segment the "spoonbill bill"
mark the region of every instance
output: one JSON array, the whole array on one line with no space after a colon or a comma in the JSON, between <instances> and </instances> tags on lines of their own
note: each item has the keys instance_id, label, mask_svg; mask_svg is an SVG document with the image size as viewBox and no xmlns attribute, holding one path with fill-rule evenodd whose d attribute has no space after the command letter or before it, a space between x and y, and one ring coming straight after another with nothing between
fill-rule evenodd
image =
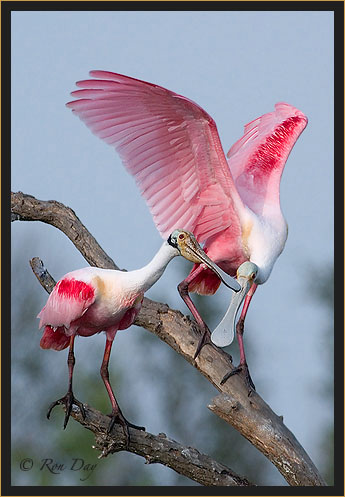
<instances>
[{"instance_id":1,"label":"spoonbill bill","mask_svg":"<svg viewBox=\"0 0 345 497\"><path fill-rule=\"evenodd\" d=\"M230 148L226 161L214 119L195 102L162 87L119 74L99 70L90 72L92 79L76 82L79 89L70 94L76 99L66 104L95 134L117 150L126 168L133 176L152 213L154 221L163 238L176 227L181 226L193 232L200 243L205 241L204 250L225 272L238 278L243 289L233 297L225 318L214 331L211 338L216 345L224 347L233 341L236 315L244 298L244 304L236 329L240 352L240 364L229 375L243 371L249 387L255 388L250 378L243 345L244 322L250 301L258 285L266 282L277 258L284 248L287 236L287 225L280 208L280 181L285 163L294 144L307 124L307 118L300 110L286 103L276 103L274 111L263 115L244 126L244 135ZM178 289L192 313L193 308L186 290L206 295L214 294L220 285L219 277L201 264L196 264ZM195 357L210 339L208 331L200 341Z\"/></svg>"},{"instance_id":2,"label":"spoonbill bill","mask_svg":"<svg viewBox=\"0 0 345 497\"><path fill-rule=\"evenodd\" d=\"M69 379L68 390L65 396L52 403L47 412L48 420L53 408L60 403L66 406L64 429L67 425L73 404L77 405L85 418L85 411L82 403L75 398L72 389L73 370L75 365L74 344L76 335L87 337L103 331L106 333L106 344L100 372L112 406L111 419L108 430L110 432L115 422L122 425L128 445L129 439L128 426L140 429L144 429L128 422L124 417L117 402L109 380L108 365L113 341L117 331L131 326L140 310L145 292L160 278L169 262L175 257L181 255L189 261L203 264L218 276L229 287L239 292L239 283L215 265L203 251L192 233L182 230L174 230L151 261L141 269L127 272L93 267L88 267L70 272L60 279L49 296L46 304L38 315L40 319L39 328L44 327L44 332L39 345L44 349L62 350L69 346L68 363Z\"/></svg>"}]
</instances>

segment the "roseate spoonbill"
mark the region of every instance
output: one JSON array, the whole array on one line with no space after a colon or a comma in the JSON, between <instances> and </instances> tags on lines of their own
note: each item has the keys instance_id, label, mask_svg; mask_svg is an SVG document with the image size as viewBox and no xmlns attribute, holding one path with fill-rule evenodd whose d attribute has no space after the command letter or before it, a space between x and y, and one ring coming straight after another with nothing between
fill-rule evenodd
<instances>
[{"instance_id":1,"label":"roseate spoonbill","mask_svg":"<svg viewBox=\"0 0 345 497\"><path fill-rule=\"evenodd\" d=\"M263 115L247 124L244 129L244 134L230 149L226 160L214 120L198 105L189 99L159 86L111 72L91 71L90 76L97 79L76 82L79 89L70 94L77 99L66 104L94 133L116 149L129 173L133 175L150 209L159 232L164 238L174 228L181 225L193 232L199 242L205 242L204 251L228 274L237 276L242 285L242 291L234 295L226 318L212 335L212 341L222 348L233 341L235 316L245 296L243 309L236 327L240 351L240 364L231 374L244 370L247 381L252 387L243 346L244 319L251 299L258 285L266 282L277 258L283 250L287 236L287 225L280 208L279 187L284 165L295 142L307 124L307 118L301 111L286 103L276 103L274 111ZM201 265L195 265L187 278L179 286L179 290L191 311L192 305L186 293L187 289L205 295L214 294L221 283L217 276ZM196 357L204 343L211 342L207 333L197 348ZM247 261L253 265L240 266Z\"/></svg>"},{"instance_id":2,"label":"roseate spoonbill","mask_svg":"<svg viewBox=\"0 0 345 497\"><path fill-rule=\"evenodd\" d=\"M39 345L44 349L62 350L69 346L68 362L69 382L67 394L50 405L47 415L48 419L53 408L60 403L66 406L64 429L67 425L73 404L77 405L85 418L84 405L74 397L72 389L72 380L75 361L74 352L74 341L76 335L88 337L102 331L106 331L106 345L100 372L111 402L112 410L109 432L116 421L122 425L128 445L129 437L128 426L144 429L131 424L124 417L115 398L109 379L108 366L113 340L118 330L128 328L134 321L141 307L144 294L162 275L169 262L176 256L181 255L191 262L203 264L216 274L226 285L238 291L240 287L236 280L230 277L215 265L203 251L192 233L182 230L175 230L163 244L150 263L140 269L128 272L92 267L88 267L70 272L60 279L49 296L46 304L38 315L40 319L39 328L44 327L44 332Z\"/></svg>"}]
</instances>

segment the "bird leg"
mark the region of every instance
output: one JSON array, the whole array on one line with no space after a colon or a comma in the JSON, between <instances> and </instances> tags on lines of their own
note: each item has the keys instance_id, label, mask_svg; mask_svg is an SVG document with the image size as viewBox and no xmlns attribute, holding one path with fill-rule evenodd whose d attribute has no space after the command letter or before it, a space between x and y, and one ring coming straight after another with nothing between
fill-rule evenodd
<instances>
[{"instance_id":1,"label":"bird leg","mask_svg":"<svg viewBox=\"0 0 345 497\"><path fill-rule=\"evenodd\" d=\"M107 337L103 360L100 371L101 376L108 393L111 403L112 407L112 411L110 415L111 419L106 433L110 433L115 423L117 423L122 426L126 441L126 448L128 449L130 438L128 427L134 428L136 429L145 431L145 428L133 424L127 421L123 415L121 410L117 402L109 380L109 376L108 365L113 341L113 337L111 340Z\"/></svg>"},{"instance_id":2,"label":"bird leg","mask_svg":"<svg viewBox=\"0 0 345 497\"><path fill-rule=\"evenodd\" d=\"M251 378L246 360L244 349L243 339L244 327L244 320L241 316L236 326L236 333L239 345L240 351L240 362L238 366L224 376L220 383L222 385L232 376L239 373L243 371L244 376L245 380L248 390L248 395L250 395L251 391L255 390L255 386Z\"/></svg>"},{"instance_id":3,"label":"bird leg","mask_svg":"<svg viewBox=\"0 0 345 497\"><path fill-rule=\"evenodd\" d=\"M72 389L72 385L73 371L75 363L74 349L74 345L75 335L72 335L70 339L68 358L67 362L68 366L69 376L69 383L68 390L65 396L52 403L49 408L47 413L47 417L49 420L51 412L55 406L61 404L65 405L65 416L63 428L65 429L67 425L72 409L73 404L79 407L83 417L85 420L85 412L83 404L77 400L74 396Z\"/></svg>"},{"instance_id":4,"label":"bird leg","mask_svg":"<svg viewBox=\"0 0 345 497\"><path fill-rule=\"evenodd\" d=\"M248 367L245 354L243 338L244 328L244 323L247 311L252 297L255 292L257 286L254 282L247 295L246 295L242 311L238 322L236 326L236 334L239 346L240 354L240 362L238 366L230 372L226 374L223 378L220 383L222 385L232 376L241 372L243 372L248 391L249 396L254 389L255 391L255 386L251 378Z\"/></svg>"},{"instance_id":5,"label":"bird leg","mask_svg":"<svg viewBox=\"0 0 345 497\"><path fill-rule=\"evenodd\" d=\"M194 355L194 359L197 358L202 348L207 344L212 345L211 336L210 330L200 315L196 307L190 297L188 292L188 288L190 283L195 277L198 274L205 269L201 263L197 269L178 285L178 291L181 297L191 312L199 326L200 332L203 334L199 340L196 351Z\"/></svg>"}]
</instances>

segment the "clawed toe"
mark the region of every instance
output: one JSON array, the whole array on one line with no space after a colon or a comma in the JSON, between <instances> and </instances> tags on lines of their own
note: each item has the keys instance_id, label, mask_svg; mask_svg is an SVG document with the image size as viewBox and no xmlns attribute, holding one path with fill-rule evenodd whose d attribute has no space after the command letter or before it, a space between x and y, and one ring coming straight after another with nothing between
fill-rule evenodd
<instances>
[{"instance_id":1,"label":"clawed toe","mask_svg":"<svg viewBox=\"0 0 345 497\"><path fill-rule=\"evenodd\" d=\"M73 404L77 406L80 410L84 420L85 418L85 410L83 404L75 398L72 391L68 391L66 395L58 400L53 402L49 407L47 413L47 418L50 419L50 415L54 407L58 405L65 405L65 415L63 429L65 429L68 423L72 409Z\"/></svg>"},{"instance_id":2,"label":"clawed toe","mask_svg":"<svg viewBox=\"0 0 345 497\"><path fill-rule=\"evenodd\" d=\"M135 429L142 431L146 431L146 428L144 427L133 424L127 421L127 426L132 428Z\"/></svg>"},{"instance_id":3,"label":"clawed toe","mask_svg":"<svg viewBox=\"0 0 345 497\"><path fill-rule=\"evenodd\" d=\"M252 380L250 375L249 370L247 363L243 363L245 364L241 364L237 367L228 373L224 376L220 383L222 385L232 376L236 374L242 373L243 376L248 390L248 396L251 395L252 391L256 390L255 386Z\"/></svg>"},{"instance_id":4,"label":"clawed toe","mask_svg":"<svg viewBox=\"0 0 345 497\"><path fill-rule=\"evenodd\" d=\"M109 435L113 428L115 423L119 424L122 426L123 430L126 440L126 448L128 449L129 444L130 440L129 430L128 429L129 427L135 429L143 431L145 431L145 427L135 425L126 420L121 411L114 411L109 415L111 418L107 430L107 435L108 433Z\"/></svg>"},{"instance_id":5,"label":"clawed toe","mask_svg":"<svg viewBox=\"0 0 345 497\"><path fill-rule=\"evenodd\" d=\"M206 328L203 334L199 340L196 351L194 355L194 360L197 358L200 353L202 349L205 345L213 345L212 341L211 340L211 334L208 328Z\"/></svg>"}]
</instances>

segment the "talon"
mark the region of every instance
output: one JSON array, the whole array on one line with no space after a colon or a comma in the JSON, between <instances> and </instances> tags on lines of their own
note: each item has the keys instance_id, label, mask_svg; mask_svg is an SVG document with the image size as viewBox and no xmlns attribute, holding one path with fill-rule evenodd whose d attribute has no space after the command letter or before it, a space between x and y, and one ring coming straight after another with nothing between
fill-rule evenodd
<instances>
[{"instance_id":1,"label":"talon","mask_svg":"<svg viewBox=\"0 0 345 497\"><path fill-rule=\"evenodd\" d=\"M220 383L222 385L232 376L241 372L242 371L242 367L239 366L234 369L226 374L223 378Z\"/></svg>"},{"instance_id":2,"label":"talon","mask_svg":"<svg viewBox=\"0 0 345 497\"><path fill-rule=\"evenodd\" d=\"M248 375L246 376L246 380L249 385L250 386L252 390L249 390L248 392L248 396L250 396L251 395L253 390L256 391L255 385L254 384L249 373L249 372L248 370Z\"/></svg>"},{"instance_id":3,"label":"talon","mask_svg":"<svg viewBox=\"0 0 345 497\"><path fill-rule=\"evenodd\" d=\"M126 441L126 449L128 449L130 440L129 430L128 429L129 427L135 429L142 431L145 431L145 427L135 425L126 420L126 418L125 418L120 410L117 411L113 411L110 415L107 415L111 417L107 430L107 435L108 433L109 435L113 428L115 423L119 424L122 426L124 434Z\"/></svg>"},{"instance_id":4,"label":"talon","mask_svg":"<svg viewBox=\"0 0 345 497\"><path fill-rule=\"evenodd\" d=\"M83 404L75 399L76 403L80 410L83 418L84 421L86 417L86 415L85 410Z\"/></svg>"},{"instance_id":5,"label":"talon","mask_svg":"<svg viewBox=\"0 0 345 497\"><path fill-rule=\"evenodd\" d=\"M251 378L249 371L248 365L246 363L242 364L241 364L237 367L225 375L219 384L223 385L230 377L240 373L243 372L244 376L244 378L248 391L248 395L249 397L252 393L252 392L256 390L255 386Z\"/></svg>"},{"instance_id":6,"label":"talon","mask_svg":"<svg viewBox=\"0 0 345 497\"><path fill-rule=\"evenodd\" d=\"M212 341L211 340L211 334L208 328L206 327L202 336L199 340L196 351L193 358L194 358L195 361L204 346L207 345L213 345Z\"/></svg>"},{"instance_id":7,"label":"talon","mask_svg":"<svg viewBox=\"0 0 345 497\"><path fill-rule=\"evenodd\" d=\"M49 421L50 417L51 412L55 406L59 405L61 400L61 399L58 400L52 403L51 404L48 409L46 416Z\"/></svg>"},{"instance_id":8,"label":"talon","mask_svg":"<svg viewBox=\"0 0 345 497\"><path fill-rule=\"evenodd\" d=\"M65 406L65 416L64 420L63 429L65 429L68 423L72 409L74 403L80 410L84 420L86 416L84 407L82 403L75 398L72 391L68 391L65 396L57 400L50 405L47 412L47 419L50 419L50 414L54 407L61 404Z\"/></svg>"}]
</instances>

